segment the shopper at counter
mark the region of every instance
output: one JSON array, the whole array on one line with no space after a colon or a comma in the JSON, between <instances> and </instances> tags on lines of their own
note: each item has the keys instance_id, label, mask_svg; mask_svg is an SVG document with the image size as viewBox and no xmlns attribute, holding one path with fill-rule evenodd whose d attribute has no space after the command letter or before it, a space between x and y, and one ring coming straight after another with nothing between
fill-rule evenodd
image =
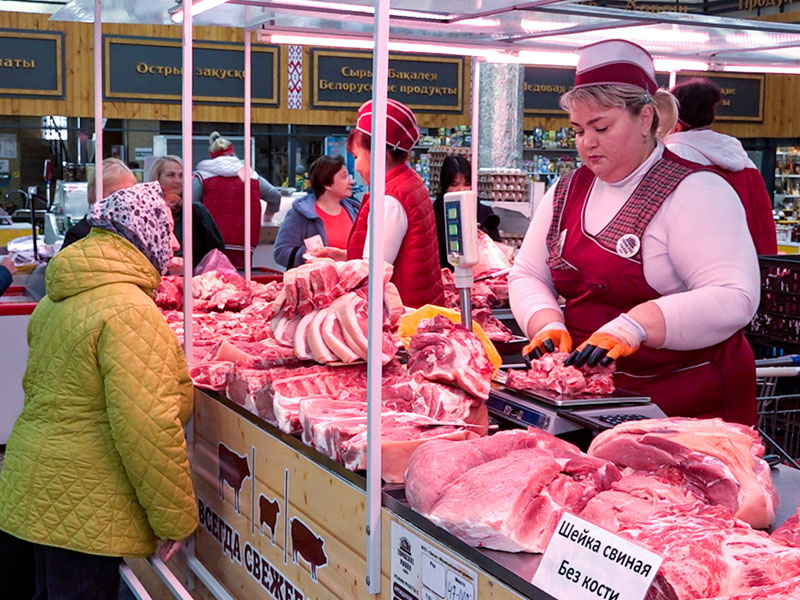
<instances>
[{"instance_id":1,"label":"shopper at counter","mask_svg":"<svg viewBox=\"0 0 800 600\"><path fill-rule=\"evenodd\" d=\"M442 268L454 269L448 261L444 212L444 193L462 191L471 189L471 164L464 158L453 154L444 159L440 174L439 190L433 205L436 223L440 262ZM490 238L496 241L501 241L499 229L500 219L491 208L478 202L477 211L477 217L480 230L488 234Z\"/></svg>"},{"instance_id":2,"label":"shopper at counter","mask_svg":"<svg viewBox=\"0 0 800 600\"><path fill-rule=\"evenodd\" d=\"M26 403L9 437L0 480L0 528L22 544L35 544L37 598L116 599L121 557L146 557L156 550L158 539L164 540L158 554L167 561L197 527L198 517L183 428L192 411L192 386L182 349L151 297L177 242L172 233L170 216L157 183L145 183L117 192L94 205L88 219L92 229L89 235L53 257L47 269L47 295L35 308L28 327L29 355L23 382Z\"/></svg>"},{"instance_id":3,"label":"shopper at counter","mask_svg":"<svg viewBox=\"0 0 800 600\"><path fill-rule=\"evenodd\" d=\"M310 171L310 181L312 192L294 201L291 208L287 213L279 229L274 246L274 260L288 269L304 263L306 249L304 241L318 234L324 245L346 251L349 236L354 220L359 208L359 203L351 197L353 182L341 156L322 156L312 163Z\"/></svg>"},{"instance_id":4,"label":"shopper at counter","mask_svg":"<svg viewBox=\"0 0 800 600\"><path fill-rule=\"evenodd\" d=\"M715 120L716 108L722 99L719 87L709 79L693 78L677 85L671 90L679 102L679 118L674 128L663 141L667 149L681 157L699 164L713 166L735 189L744 207L749 230L758 254L777 255L777 238L771 198L767 190L763 177L749 157L738 139L709 129Z\"/></svg>"},{"instance_id":5,"label":"shopper at counter","mask_svg":"<svg viewBox=\"0 0 800 600\"><path fill-rule=\"evenodd\" d=\"M137 183L135 176L124 162L115 158L108 158L103 160L103 178L102 197L105 197L119 190L131 187ZM87 216L85 216L68 230L67 229L61 248L65 248L71 244L87 236L90 230L90 226L87 221ZM87 188L87 199L90 209L96 200L96 188L95 173L93 172L89 178Z\"/></svg>"},{"instance_id":6,"label":"shopper at counter","mask_svg":"<svg viewBox=\"0 0 800 600\"><path fill-rule=\"evenodd\" d=\"M398 289L404 305L416 308L425 304L442 304L443 292L435 220L429 195L421 178L407 163L410 152L420 136L414 113L402 103L389 99L387 103L386 140L386 182L384 202L384 260L395 265L392 280ZM372 101L368 101L359 108L356 126L350 133L347 142L347 149L355 158L355 168L368 186L370 181ZM329 256L336 259L349 259L368 258L368 225L370 201L365 195L348 242L347 252L334 248L326 247L312 253L318 256Z\"/></svg>"},{"instance_id":7,"label":"shopper at counter","mask_svg":"<svg viewBox=\"0 0 800 600\"><path fill-rule=\"evenodd\" d=\"M244 162L236 157L232 143L215 132L210 135L209 159L199 162L193 178L193 201L202 202L214 218L220 229L226 248L225 253L236 268L244 268L245 213L244 208ZM258 243L261 230L261 198L266 202L265 220L269 220L280 208L280 192L265 179L251 170L250 233L251 254Z\"/></svg>"},{"instance_id":8,"label":"shopper at counter","mask_svg":"<svg viewBox=\"0 0 800 600\"><path fill-rule=\"evenodd\" d=\"M719 175L680 158L664 148L655 135L659 127L669 132L676 120L676 101L670 93L657 87L651 56L642 48L625 40L608 40L580 49L574 88L560 98L576 133L577 147L584 166L563 177L546 194L531 223L509 277L511 308L520 326L532 341L524 352L571 351L573 340L579 345L566 362L577 365L617 362L615 382L619 388L651 397L669 416L718 417L751 425L756 421L754 355L741 331L755 313L759 298L759 267L742 206L734 190ZM567 300L563 312L556 300L560 294Z\"/></svg>"},{"instance_id":9,"label":"shopper at counter","mask_svg":"<svg viewBox=\"0 0 800 600\"><path fill-rule=\"evenodd\" d=\"M13 281L13 277L16 272L16 266L13 260L10 256L4 256L0 261L0 295L2 295L11 285Z\"/></svg>"},{"instance_id":10,"label":"shopper at counter","mask_svg":"<svg viewBox=\"0 0 800 600\"><path fill-rule=\"evenodd\" d=\"M181 246L175 256L183 256L182 247L182 221L183 163L180 157L173 155L167 155L157 159L151 167L149 179L158 181L161 186L165 201L171 210L174 222L175 232ZM206 207L199 202L192 202L192 241L193 267L196 267L206 254L214 249L225 252L225 245L216 222Z\"/></svg>"}]
</instances>

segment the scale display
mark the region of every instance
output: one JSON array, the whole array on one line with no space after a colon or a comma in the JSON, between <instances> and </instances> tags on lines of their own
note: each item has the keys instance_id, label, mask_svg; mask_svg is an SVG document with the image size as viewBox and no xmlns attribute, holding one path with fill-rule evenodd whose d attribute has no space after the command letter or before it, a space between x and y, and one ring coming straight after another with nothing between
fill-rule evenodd
<instances>
[{"instance_id":1,"label":"scale display","mask_svg":"<svg viewBox=\"0 0 800 600\"><path fill-rule=\"evenodd\" d=\"M461 215L461 206L457 203L448 203L446 206L446 213L445 218L447 237L446 236L448 253L461 254L464 248L463 241L463 235Z\"/></svg>"}]
</instances>

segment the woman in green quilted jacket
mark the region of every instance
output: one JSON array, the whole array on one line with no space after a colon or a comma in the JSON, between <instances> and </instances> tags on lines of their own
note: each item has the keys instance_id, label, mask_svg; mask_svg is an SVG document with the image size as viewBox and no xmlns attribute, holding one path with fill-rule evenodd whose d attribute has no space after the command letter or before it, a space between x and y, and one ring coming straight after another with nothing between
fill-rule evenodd
<instances>
[{"instance_id":1,"label":"woman in green quilted jacket","mask_svg":"<svg viewBox=\"0 0 800 600\"><path fill-rule=\"evenodd\" d=\"M32 543L36 561L36 598L83 600L117 598L120 557L147 557L155 552L158 540L164 540L158 554L167 561L196 527L198 518L183 429L191 411L192 387L182 349L151 298L177 242L159 184L155 181L119 191L93 206L89 219L91 234L55 255L46 269L47 294L32 314L28 329L29 356L24 378L25 406L11 433L0 478L0 527L6 540Z\"/></svg>"}]
</instances>

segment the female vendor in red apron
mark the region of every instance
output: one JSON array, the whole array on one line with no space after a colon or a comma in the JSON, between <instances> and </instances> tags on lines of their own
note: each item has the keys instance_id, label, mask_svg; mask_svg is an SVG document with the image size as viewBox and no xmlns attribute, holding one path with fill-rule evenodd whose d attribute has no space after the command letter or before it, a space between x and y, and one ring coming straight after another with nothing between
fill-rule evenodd
<instances>
[{"instance_id":1,"label":"female vendor in red apron","mask_svg":"<svg viewBox=\"0 0 800 600\"><path fill-rule=\"evenodd\" d=\"M651 57L645 50L627 41L609 40L581 49L574 90L562 97L562 107L569 112L584 166L561 178L546 195L533 220L510 277L510 300L515 316L532 341L524 352L571 351L573 339L578 346L567 359L567 364L607 364L616 359L615 385L623 389L648 396L669 416L718 417L750 425L756 422L754 356L740 329L751 319L758 305L759 281L758 263L736 193L718 176L665 150L656 139L657 129L674 125L676 104L667 91L657 89ZM567 300L563 312L555 301L558 294ZM733 211L717 218L718 211Z\"/></svg>"}]
</instances>

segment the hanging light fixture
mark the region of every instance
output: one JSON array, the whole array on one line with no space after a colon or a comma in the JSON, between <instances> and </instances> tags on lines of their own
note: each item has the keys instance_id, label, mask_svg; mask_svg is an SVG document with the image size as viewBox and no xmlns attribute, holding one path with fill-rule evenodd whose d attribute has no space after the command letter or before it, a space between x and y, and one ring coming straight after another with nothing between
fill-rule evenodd
<instances>
[{"instance_id":1,"label":"hanging light fixture","mask_svg":"<svg viewBox=\"0 0 800 600\"><path fill-rule=\"evenodd\" d=\"M219 6L228 2L230 0L199 0L191 4L190 13L193 17L197 15ZM181 1L169 11L171 21L177 24L182 23L184 16L184 9Z\"/></svg>"}]
</instances>

